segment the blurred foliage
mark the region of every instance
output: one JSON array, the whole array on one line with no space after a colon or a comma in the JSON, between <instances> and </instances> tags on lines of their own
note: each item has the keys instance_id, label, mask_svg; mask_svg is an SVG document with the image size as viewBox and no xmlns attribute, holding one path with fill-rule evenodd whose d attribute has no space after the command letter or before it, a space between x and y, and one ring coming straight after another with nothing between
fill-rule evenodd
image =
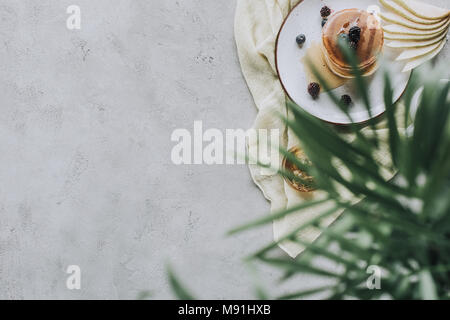
<instances>
[{"instance_id":1,"label":"blurred foliage","mask_svg":"<svg viewBox=\"0 0 450 320\"><path fill-rule=\"evenodd\" d=\"M376 129L376 120L370 120L367 124L368 130L361 130L361 126L354 124L348 129L355 137L350 143L334 126L323 122L306 113L292 102L288 102L288 108L294 117L285 119L287 126L299 139L313 166L308 167L284 150L280 151L293 163L313 176L318 188L326 192L328 198L317 201L310 201L233 230L231 234L254 228L277 219L329 201L331 207L284 238L298 243L308 249L296 259L270 257L277 243L272 243L255 254L253 258L285 271L283 281L287 281L300 272L330 279L331 285L313 289L303 290L280 297L284 299L301 298L322 292L330 299L354 298L359 299L446 299L450 297L450 126L449 81L439 81L443 75L438 71L447 69L443 68L431 68L413 74L399 105L393 102L393 90L389 73L385 72L384 100L386 107L385 117L388 129L387 139L383 139ZM371 107L366 80L356 67L358 63L351 51L342 46L342 50L353 67L355 86L369 114ZM311 226L322 229L323 233L319 240L311 244L302 242L298 236L302 230ZM380 287L371 290L371 274L369 266L377 266L381 272ZM414 120L409 117L414 93L423 85L423 90ZM320 220L344 210L339 219L328 228L321 227ZM387 143L391 160L379 162L374 155ZM316 74L331 98L351 119L347 109L332 92L327 90L327 83ZM331 270L313 263L316 258L324 259L334 266ZM400 120L395 111L400 104L406 111ZM396 174L393 178L387 177L389 172ZM354 199L361 200L356 205Z\"/></svg>"},{"instance_id":2,"label":"blurred foliage","mask_svg":"<svg viewBox=\"0 0 450 320\"><path fill-rule=\"evenodd\" d=\"M380 299L446 299L450 297L450 105L448 98L449 82L442 82L438 67L426 72L414 72L401 101L405 116L400 119L396 114L397 105L393 100L393 90L390 76L385 72L384 102L386 106L385 119L389 130L386 140L376 130L376 120L369 120L365 131L357 124L349 125L349 130L355 137L351 142L334 126L318 120L291 102L286 104L293 116L285 119L287 126L299 139L303 148L313 165L309 167L282 149L282 154L298 167L314 177L316 187L326 192L327 198L319 200L312 200L252 222L232 230L230 234L251 230L291 214L317 207L317 216L297 228L279 241L289 240L306 247L305 252L295 259L279 256L278 243L270 243L250 257L251 261L267 264L283 272L282 281L295 281L294 275L307 274L326 279L328 284L317 288L303 289L277 297L268 293L260 293L260 297L287 299L309 298L319 294L330 299ZM353 67L356 89L370 114L371 106L366 80L356 67L358 62L350 50L342 46L345 55ZM302 230L310 227L321 229L323 233L319 239L312 243L306 243L299 238ZM192 298L170 271L170 282L178 298ZM409 116L414 93L423 85L423 90L416 115L413 120ZM351 118L346 106L327 87L325 81L317 74L323 88L337 105ZM381 270L380 288L369 289L372 280L369 266L376 266ZM388 143L390 161L379 162L374 155ZM321 227L321 220L344 210L343 214L328 228ZM280 169L280 174L286 177L297 178ZM329 203L326 211L318 212L324 203ZM387 178L386 172L396 174ZM318 257L323 263L315 263Z\"/></svg>"}]
</instances>

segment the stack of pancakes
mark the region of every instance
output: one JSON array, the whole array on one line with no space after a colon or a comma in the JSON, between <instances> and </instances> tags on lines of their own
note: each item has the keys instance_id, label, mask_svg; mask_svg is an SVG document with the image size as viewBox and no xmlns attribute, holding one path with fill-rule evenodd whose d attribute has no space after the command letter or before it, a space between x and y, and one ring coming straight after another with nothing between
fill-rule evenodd
<instances>
[{"instance_id":1,"label":"stack of pancakes","mask_svg":"<svg viewBox=\"0 0 450 320\"><path fill-rule=\"evenodd\" d=\"M347 9L335 13L329 18L322 31L322 51L327 65L332 72L342 78L353 78L352 68L344 57L338 45L338 39L340 34L344 33L348 34L351 27L358 26L361 30L361 34L356 51L356 55L359 60L359 68L364 76L368 76L374 73L377 68L377 59L382 50L384 41L383 31L379 20L372 14L366 11L358 9Z\"/></svg>"}]
</instances>

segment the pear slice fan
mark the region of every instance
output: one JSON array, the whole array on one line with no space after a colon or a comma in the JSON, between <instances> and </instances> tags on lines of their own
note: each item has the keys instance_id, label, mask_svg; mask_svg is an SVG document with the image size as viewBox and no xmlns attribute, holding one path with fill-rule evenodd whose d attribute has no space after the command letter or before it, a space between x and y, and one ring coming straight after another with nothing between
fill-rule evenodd
<instances>
[{"instance_id":1,"label":"pear slice fan","mask_svg":"<svg viewBox=\"0 0 450 320\"><path fill-rule=\"evenodd\" d=\"M445 24L438 28L433 30L420 30L406 27L401 25L395 24L391 24L383 27L384 31L384 32L392 34L409 35L425 36L432 35L438 35L440 34L449 28L450 20L449 18L448 20Z\"/></svg>"},{"instance_id":2,"label":"pear slice fan","mask_svg":"<svg viewBox=\"0 0 450 320\"><path fill-rule=\"evenodd\" d=\"M437 23L435 22L431 24L425 24L413 21L410 20L404 17L403 16L393 12L380 12L379 15L385 22L394 24L417 30L435 30L441 27L447 23L447 20L443 19L442 21Z\"/></svg>"},{"instance_id":3,"label":"pear slice fan","mask_svg":"<svg viewBox=\"0 0 450 320\"><path fill-rule=\"evenodd\" d=\"M437 20L446 19L450 15L450 11L446 9L437 7L426 3L415 0L394 0L397 4L401 6L411 13L420 18L428 20Z\"/></svg>"},{"instance_id":4,"label":"pear slice fan","mask_svg":"<svg viewBox=\"0 0 450 320\"><path fill-rule=\"evenodd\" d=\"M441 19L431 18L426 19L419 16L404 8L406 7L399 4L400 0L380 0L381 4L389 11L401 16L406 19L417 23L427 25L431 25L435 24L444 18ZM401 2L402 4L413 0L406 1L405 0ZM440 13L441 8L435 7Z\"/></svg>"},{"instance_id":5,"label":"pear slice fan","mask_svg":"<svg viewBox=\"0 0 450 320\"><path fill-rule=\"evenodd\" d=\"M402 72L407 72L419 66L438 55L445 45L447 41L447 36L450 24L450 10L438 7L422 2L415 0L380 0L381 4L389 11L380 13L380 16L386 24L382 27L385 33L385 39L392 40L386 44L387 47L396 48L400 48L403 50L396 60L407 62Z\"/></svg>"}]
</instances>

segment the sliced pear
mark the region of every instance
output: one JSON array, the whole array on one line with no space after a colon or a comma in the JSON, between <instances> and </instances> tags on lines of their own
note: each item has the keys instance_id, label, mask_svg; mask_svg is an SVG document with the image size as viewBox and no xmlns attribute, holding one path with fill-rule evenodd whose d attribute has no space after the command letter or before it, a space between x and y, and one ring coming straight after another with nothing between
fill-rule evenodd
<instances>
[{"instance_id":1,"label":"sliced pear","mask_svg":"<svg viewBox=\"0 0 450 320\"><path fill-rule=\"evenodd\" d=\"M421 24L432 25L437 23L439 21L435 20L431 20L422 18L415 15L398 4L392 0L380 0L380 3L387 9L396 13L396 14L401 16L411 21Z\"/></svg>"},{"instance_id":2,"label":"sliced pear","mask_svg":"<svg viewBox=\"0 0 450 320\"><path fill-rule=\"evenodd\" d=\"M446 24L450 19L450 18L441 20L434 24L423 24L411 21L393 12L382 12L378 15L386 22L387 22L404 26L410 28L420 30L434 30L439 28Z\"/></svg>"},{"instance_id":3,"label":"sliced pear","mask_svg":"<svg viewBox=\"0 0 450 320\"><path fill-rule=\"evenodd\" d=\"M441 44L441 42L446 40L440 40L442 41L426 47L412 48L410 48L405 50L396 58L396 62L397 61L412 59L425 55L433 51L438 48Z\"/></svg>"},{"instance_id":4,"label":"sliced pear","mask_svg":"<svg viewBox=\"0 0 450 320\"><path fill-rule=\"evenodd\" d=\"M443 34L447 34L448 29L446 29L442 32L429 35L411 35L393 34L385 33L384 35L385 39L390 40L395 40L408 41L412 40L413 41L418 41L431 40L440 36Z\"/></svg>"},{"instance_id":5,"label":"sliced pear","mask_svg":"<svg viewBox=\"0 0 450 320\"><path fill-rule=\"evenodd\" d=\"M450 11L448 9L440 8L436 6L428 4L427 3L414 0L392 0L411 13L420 18L430 20L439 20L447 17L450 15Z\"/></svg>"},{"instance_id":6,"label":"sliced pear","mask_svg":"<svg viewBox=\"0 0 450 320\"><path fill-rule=\"evenodd\" d=\"M445 31L444 33L438 37L434 38L430 40L422 41L414 41L412 40L408 41L396 40L386 43L386 46L392 48L413 48L426 47L434 44L437 43L446 38L447 33Z\"/></svg>"},{"instance_id":7,"label":"sliced pear","mask_svg":"<svg viewBox=\"0 0 450 320\"><path fill-rule=\"evenodd\" d=\"M395 24L384 26L383 25L383 30L388 33L392 34L411 35L428 35L439 34L448 28L449 24L450 24L450 20L448 20L446 24L442 25L440 28L433 30L418 30Z\"/></svg>"},{"instance_id":8,"label":"sliced pear","mask_svg":"<svg viewBox=\"0 0 450 320\"><path fill-rule=\"evenodd\" d=\"M410 60L405 66L402 72L407 72L421 65L427 61L432 59L433 58L442 50L446 43L446 41L442 41L440 45L435 49L431 52L422 56L420 56Z\"/></svg>"}]
</instances>

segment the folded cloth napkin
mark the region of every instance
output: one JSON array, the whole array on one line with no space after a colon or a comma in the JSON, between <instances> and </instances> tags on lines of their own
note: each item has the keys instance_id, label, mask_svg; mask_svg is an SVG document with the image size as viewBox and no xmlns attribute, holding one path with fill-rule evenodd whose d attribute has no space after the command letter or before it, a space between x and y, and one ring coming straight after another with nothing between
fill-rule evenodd
<instances>
[{"instance_id":1,"label":"folded cloth napkin","mask_svg":"<svg viewBox=\"0 0 450 320\"><path fill-rule=\"evenodd\" d=\"M303 0L237 0L237 5L235 19L235 38L242 71L255 102L258 113L252 129L278 129L281 134L279 145L287 149L298 144L277 114L283 114L287 116L286 97L278 79L275 64L275 43L278 32L285 18L293 7ZM312 193L300 193L292 189L278 174L268 174L258 166L249 165L251 175L255 183L262 191L264 195L271 203L271 211L275 212L298 204L308 199L319 199L325 195L319 190ZM273 227L274 239L284 251L288 253L291 257L295 257L303 251L304 247L292 241L279 241L282 237L321 212L323 208L315 207L297 214L291 215L274 222ZM320 230L312 227L302 231L298 236L302 241L310 243L320 236ZM382 148L376 156L383 163L390 162L387 148ZM325 227L329 225L337 218L340 212L321 223ZM377 136L387 137L387 131L382 122ZM249 150L258 147L257 141L250 141Z\"/></svg>"}]
</instances>

